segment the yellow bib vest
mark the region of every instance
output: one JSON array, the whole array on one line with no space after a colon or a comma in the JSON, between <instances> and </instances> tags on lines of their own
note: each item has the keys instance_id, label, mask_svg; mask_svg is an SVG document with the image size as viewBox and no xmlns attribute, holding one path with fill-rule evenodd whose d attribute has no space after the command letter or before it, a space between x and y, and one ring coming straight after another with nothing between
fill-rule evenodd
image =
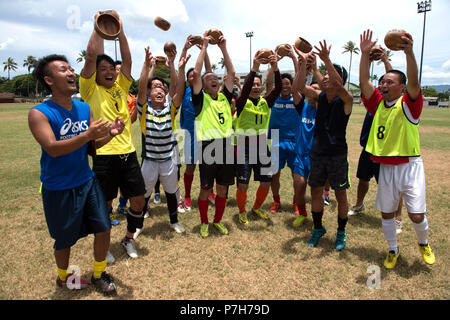
<instances>
[{"instance_id":1,"label":"yellow bib vest","mask_svg":"<svg viewBox=\"0 0 450 320\"><path fill-rule=\"evenodd\" d=\"M233 131L232 126L232 118L230 105L227 99L223 93L218 93L217 100L212 99L210 95L204 92L203 97L203 105L202 110L196 118L195 127L196 136L198 141L201 141L226 138L232 135Z\"/></svg>"},{"instance_id":2,"label":"yellow bib vest","mask_svg":"<svg viewBox=\"0 0 450 320\"><path fill-rule=\"evenodd\" d=\"M377 157L399 157L420 156L419 122L413 123L408 120L403 111L402 98L399 98L397 102L391 108L386 108L383 99L380 103L374 117L366 147L366 151Z\"/></svg>"}]
</instances>

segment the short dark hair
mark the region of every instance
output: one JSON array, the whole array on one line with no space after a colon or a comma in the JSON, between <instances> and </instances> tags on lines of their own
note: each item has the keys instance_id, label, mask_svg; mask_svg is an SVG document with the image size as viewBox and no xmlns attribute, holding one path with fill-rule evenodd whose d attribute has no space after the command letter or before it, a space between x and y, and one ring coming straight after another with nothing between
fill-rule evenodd
<instances>
[{"instance_id":1,"label":"short dark hair","mask_svg":"<svg viewBox=\"0 0 450 320\"><path fill-rule=\"evenodd\" d=\"M343 81L343 84L345 84L348 76L348 74L345 68L337 64L333 64L333 65L335 69L339 74Z\"/></svg>"},{"instance_id":2,"label":"short dark hair","mask_svg":"<svg viewBox=\"0 0 450 320\"><path fill-rule=\"evenodd\" d=\"M262 83L262 74L258 73L256 73L255 76L255 78L259 78L261 81Z\"/></svg>"},{"instance_id":3,"label":"short dark hair","mask_svg":"<svg viewBox=\"0 0 450 320\"><path fill-rule=\"evenodd\" d=\"M289 73L285 73L281 74L281 79L288 79L290 82L292 86L293 83L293 78L291 74Z\"/></svg>"},{"instance_id":4,"label":"short dark hair","mask_svg":"<svg viewBox=\"0 0 450 320\"><path fill-rule=\"evenodd\" d=\"M121 60L117 60L114 62L115 66L120 65L122 65L122 61Z\"/></svg>"},{"instance_id":5,"label":"short dark hair","mask_svg":"<svg viewBox=\"0 0 450 320\"><path fill-rule=\"evenodd\" d=\"M67 63L68 63L66 56L62 55L54 54L43 57L37 63L37 65L34 71L34 74L37 80L46 88L51 91L51 89L49 85L45 82L44 78L45 76L49 76L49 71L48 64L54 61L63 61Z\"/></svg>"},{"instance_id":6,"label":"short dark hair","mask_svg":"<svg viewBox=\"0 0 450 320\"><path fill-rule=\"evenodd\" d=\"M97 68L98 66L101 61L105 61L110 64L114 67L116 66L116 64L114 60L109 56L105 54L101 54L97 56L96 65Z\"/></svg>"},{"instance_id":7,"label":"short dark hair","mask_svg":"<svg viewBox=\"0 0 450 320\"><path fill-rule=\"evenodd\" d=\"M406 84L407 80L406 76L403 72L399 70L394 69L392 70L391 70L387 72L386 73L386 74L391 73L396 74L398 75L400 79L400 83L402 84Z\"/></svg>"},{"instance_id":8,"label":"short dark hair","mask_svg":"<svg viewBox=\"0 0 450 320\"><path fill-rule=\"evenodd\" d=\"M166 85L169 87L169 82L162 78L157 76L155 76L149 79L147 84L147 88L150 89L152 88L152 85L153 81L157 80Z\"/></svg>"},{"instance_id":9,"label":"short dark hair","mask_svg":"<svg viewBox=\"0 0 450 320\"><path fill-rule=\"evenodd\" d=\"M188 71L186 73L186 79L188 79L188 77L189 73L193 71L195 69L191 67L192 68L188 69Z\"/></svg>"}]
</instances>

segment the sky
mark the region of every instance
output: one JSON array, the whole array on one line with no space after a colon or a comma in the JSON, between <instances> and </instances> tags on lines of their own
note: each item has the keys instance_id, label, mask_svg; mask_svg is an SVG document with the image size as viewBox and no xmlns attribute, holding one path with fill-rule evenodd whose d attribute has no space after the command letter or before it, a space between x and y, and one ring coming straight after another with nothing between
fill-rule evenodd
<instances>
[{"instance_id":1,"label":"sky","mask_svg":"<svg viewBox=\"0 0 450 320\"><path fill-rule=\"evenodd\" d=\"M313 45L319 46L319 41L325 40L332 45L330 57L333 62L342 65L349 71L350 53L343 53L343 46L349 41L354 41L359 48L359 36L364 30L371 29L379 44L384 45L384 36L390 29L404 29L413 36L416 60L420 68L424 14L417 14L417 0L379 0L375 1L345 0L338 1L328 0L181 0L136 0L130 1L68 0L0 0L0 76L7 77L7 72L3 70L3 62L12 57L20 66L11 76L28 73L22 62L30 55L39 58L52 53L65 54L78 74L84 65L75 62L81 50L86 49L93 27L95 13L99 10L114 9L120 14L129 43L133 60L132 75L135 79L139 78L144 58L144 48L149 45L153 55L163 55L164 42L175 41L179 54L189 34L203 34L206 29L219 28L227 40L227 48L237 72L249 72L250 60L258 49L265 48L275 49L277 45L285 43L293 44L298 37L303 37ZM450 0L432 0L432 11L427 11L422 73L422 86L450 84L450 43L448 34L450 30ZM403 51L395 51L391 61L393 68L405 71L406 61ZM358 83L359 55L353 54L350 77L351 82ZM171 22L171 28L166 32L153 25L155 16L160 16ZM208 51L212 63L218 64L222 56L219 47L210 44ZM280 70L293 70L292 59L283 58L279 63ZM105 52L115 59L114 41L105 41ZM195 47L188 51L192 55L187 67L193 67L200 49ZM384 66L375 64L374 73L380 76L384 73ZM255 35L250 39L244 34L250 31ZM223 73L219 66L217 73ZM268 67L262 66L261 71Z\"/></svg>"}]
</instances>

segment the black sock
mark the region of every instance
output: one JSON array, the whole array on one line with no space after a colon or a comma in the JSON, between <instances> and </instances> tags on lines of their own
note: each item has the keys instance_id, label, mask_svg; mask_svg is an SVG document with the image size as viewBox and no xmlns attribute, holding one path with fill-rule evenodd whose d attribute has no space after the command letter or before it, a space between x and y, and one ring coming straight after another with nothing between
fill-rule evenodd
<instances>
[{"instance_id":1,"label":"black sock","mask_svg":"<svg viewBox=\"0 0 450 320\"><path fill-rule=\"evenodd\" d=\"M348 219L348 217L344 219L341 219L339 216L338 219L338 231L345 231L345 229Z\"/></svg>"},{"instance_id":2,"label":"black sock","mask_svg":"<svg viewBox=\"0 0 450 320\"><path fill-rule=\"evenodd\" d=\"M322 212L312 212L313 221L314 227L314 229L321 229L322 227Z\"/></svg>"},{"instance_id":3,"label":"black sock","mask_svg":"<svg viewBox=\"0 0 450 320\"><path fill-rule=\"evenodd\" d=\"M167 205L169 213L170 221L171 224L177 223L178 221L178 205L177 200L176 193L168 193L166 192Z\"/></svg>"}]
</instances>

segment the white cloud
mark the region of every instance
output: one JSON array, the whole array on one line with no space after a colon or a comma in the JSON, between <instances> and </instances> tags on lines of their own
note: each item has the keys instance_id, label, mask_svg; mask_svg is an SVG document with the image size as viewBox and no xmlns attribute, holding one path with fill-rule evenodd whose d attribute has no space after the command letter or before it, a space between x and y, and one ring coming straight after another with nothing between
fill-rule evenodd
<instances>
[{"instance_id":1,"label":"white cloud","mask_svg":"<svg viewBox=\"0 0 450 320\"><path fill-rule=\"evenodd\" d=\"M8 49L9 45L13 43L15 40L13 38L9 37L8 38L6 41L0 43L0 50L4 50Z\"/></svg>"},{"instance_id":2,"label":"white cloud","mask_svg":"<svg viewBox=\"0 0 450 320\"><path fill-rule=\"evenodd\" d=\"M450 71L450 60L447 60L447 61L443 63L442 67L445 71L446 70Z\"/></svg>"}]
</instances>

